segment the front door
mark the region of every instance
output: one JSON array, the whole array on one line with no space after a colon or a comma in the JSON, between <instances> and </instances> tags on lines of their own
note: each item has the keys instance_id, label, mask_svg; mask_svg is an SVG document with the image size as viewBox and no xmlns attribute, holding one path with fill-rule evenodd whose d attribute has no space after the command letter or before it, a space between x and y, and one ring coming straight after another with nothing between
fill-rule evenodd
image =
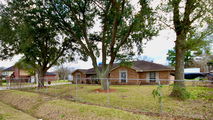
<instances>
[{"instance_id":1,"label":"front door","mask_svg":"<svg viewBox=\"0 0 213 120\"><path fill-rule=\"evenodd\" d=\"M121 83L126 83L127 81L127 72L125 71L121 71L120 73L120 77Z\"/></svg>"}]
</instances>

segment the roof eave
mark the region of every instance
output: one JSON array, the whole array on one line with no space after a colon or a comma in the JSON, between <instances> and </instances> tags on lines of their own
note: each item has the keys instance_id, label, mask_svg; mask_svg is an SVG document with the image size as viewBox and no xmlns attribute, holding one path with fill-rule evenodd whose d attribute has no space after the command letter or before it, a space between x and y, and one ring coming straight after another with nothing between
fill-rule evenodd
<instances>
[{"instance_id":1,"label":"roof eave","mask_svg":"<svg viewBox=\"0 0 213 120\"><path fill-rule=\"evenodd\" d=\"M157 71L173 71L173 69L157 69L159 70L156 69L154 70L136 70L136 72L144 72Z\"/></svg>"}]
</instances>

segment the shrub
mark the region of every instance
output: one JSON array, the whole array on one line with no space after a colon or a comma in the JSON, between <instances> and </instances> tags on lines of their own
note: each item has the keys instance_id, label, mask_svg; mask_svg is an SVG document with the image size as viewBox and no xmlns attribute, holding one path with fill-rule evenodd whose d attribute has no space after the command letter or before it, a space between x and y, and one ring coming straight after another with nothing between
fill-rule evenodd
<instances>
[{"instance_id":1,"label":"shrub","mask_svg":"<svg viewBox=\"0 0 213 120\"><path fill-rule=\"evenodd\" d=\"M171 95L171 96L177 98L181 100L185 100L190 98L190 92L187 91L186 88L178 85L176 85L173 87L173 91Z\"/></svg>"}]
</instances>

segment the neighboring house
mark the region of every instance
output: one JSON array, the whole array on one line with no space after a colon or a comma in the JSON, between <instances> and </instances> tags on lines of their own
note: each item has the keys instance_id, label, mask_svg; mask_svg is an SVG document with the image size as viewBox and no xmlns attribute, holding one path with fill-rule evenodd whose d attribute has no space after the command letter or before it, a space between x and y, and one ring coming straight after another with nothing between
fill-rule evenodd
<instances>
[{"instance_id":1,"label":"neighboring house","mask_svg":"<svg viewBox=\"0 0 213 120\"><path fill-rule=\"evenodd\" d=\"M1 74L2 76L4 78L8 77L12 75L14 71L14 67L11 67L7 68L1 71L3 72Z\"/></svg>"},{"instance_id":2,"label":"neighboring house","mask_svg":"<svg viewBox=\"0 0 213 120\"><path fill-rule=\"evenodd\" d=\"M7 80L11 79L11 78L15 79L20 80L23 82L30 82L33 77L28 71L20 69L14 66L10 66L12 67L7 68L2 71L2 76ZM58 78L57 74L49 72L48 71L45 75L45 80L51 81L52 80L57 80Z\"/></svg>"},{"instance_id":3,"label":"neighboring house","mask_svg":"<svg viewBox=\"0 0 213 120\"><path fill-rule=\"evenodd\" d=\"M174 72L173 68L159 64L154 63L145 61L133 61L131 67L121 66L118 64L114 64L109 74L110 83L113 84L157 84L159 80L161 80L161 84L167 84L171 83L167 80L172 80L175 78L169 74L172 72ZM90 69L78 69L76 70L72 73L74 81L78 81L78 83L98 83L97 79L93 79L96 78L96 73L94 69L92 68ZM99 66L100 68L102 67L100 66Z\"/></svg>"},{"instance_id":4,"label":"neighboring house","mask_svg":"<svg viewBox=\"0 0 213 120\"><path fill-rule=\"evenodd\" d=\"M59 78L58 74L57 74L53 72L46 72L45 77L44 77L46 81L54 81L59 79Z\"/></svg>"}]
</instances>

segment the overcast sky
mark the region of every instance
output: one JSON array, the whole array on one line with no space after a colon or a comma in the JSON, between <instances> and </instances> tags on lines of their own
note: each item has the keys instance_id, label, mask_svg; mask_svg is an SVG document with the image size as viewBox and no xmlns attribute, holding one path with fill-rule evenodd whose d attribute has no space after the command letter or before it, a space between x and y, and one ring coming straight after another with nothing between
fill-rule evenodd
<instances>
[{"instance_id":1,"label":"overcast sky","mask_svg":"<svg viewBox=\"0 0 213 120\"><path fill-rule=\"evenodd\" d=\"M175 37L175 33L171 30L163 30L159 32L159 36L154 37L153 40L149 41L146 45L144 49L144 53L141 55L147 56L151 58L157 63L164 64L166 65L168 62L166 60L168 50L173 48L175 44L174 45ZM90 68L92 67L92 63L91 60L84 62L80 60L69 63L66 63L65 65L70 67L79 68L86 68L84 69ZM0 61L0 68L1 66L5 67L9 67L11 66L20 59L21 55L17 55L19 56L16 56L11 59L4 61ZM101 62L100 60L99 62Z\"/></svg>"},{"instance_id":2,"label":"overcast sky","mask_svg":"<svg viewBox=\"0 0 213 120\"><path fill-rule=\"evenodd\" d=\"M166 60L168 50L173 48L174 46L175 34L173 30L166 29L161 31L160 31L158 36L154 37L153 40L149 41L146 45L144 49L144 53L141 55L147 56L153 59L155 63L165 64L169 63ZM80 60L70 63L66 63L65 65L70 67L79 68L91 68L92 66L91 60L84 62ZM18 55L9 60L4 61L0 61L0 67L8 67L13 65L20 59L20 55ZM5 0L0 0L0 1L4 1ZM100 60L99 62L101 62Z\"/></svg>"}]
</instances>

